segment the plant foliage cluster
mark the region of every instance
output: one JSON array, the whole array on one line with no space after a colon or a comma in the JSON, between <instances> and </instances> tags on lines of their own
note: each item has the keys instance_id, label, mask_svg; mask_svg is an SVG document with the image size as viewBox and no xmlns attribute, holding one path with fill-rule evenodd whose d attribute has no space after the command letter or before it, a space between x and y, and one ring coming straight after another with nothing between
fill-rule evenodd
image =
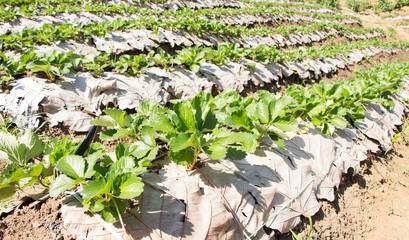
<instances>
[{"instance_id":1,"label":"plant foliage cluster","mask_svg":"<svg viewBox=\"0 0 409 240\"><path fill-rule=\"evenodd\" d=\"M126 208L126 199L134 199L142 193L144 184L140 175L156 164L156 160L166 156L176 163L193 171L199 160L215 160L226 159L237 160L245 158L247 153L254 153L261 144L267 144L273 147L285 148L286 132L300 130L299 122L312 124L324 134L332 134L335 128L343 129L364 118L365 106L370 102L380 103L390 110L394 105L392 96L404 83L402 79L409 73L409 62L375 67L368 72L357 74L357 78L333 84L323 83L310 87L292 86L283 96L260 90L257 97L242 97L235 91L226 91L215 97L201 92L191 100L174 100L172 108L161 107L153 100L143 101L133 115L117 109L105 109L106 115L95 118L91 123L108 128L100 133L101 140L120 140L114 152L107 152L102 144L94 142L82 156L75 155L79 145L78 140L54 139L44 142L33 132L29 130L21 134L13 135L7 132L0 132L0 159L11 163L0 173L0 201L9 200L17 191L21 191L34 184L42 185L54 198L69 190L73 190L82 196L85 209L95 213L100 213L105 220L112 222L117 221ZM125 144L121 139L134 140Z\"/></svg>"},{"instance_id":2,"label":"plant foliage cluster","mask_svg":"<svg viewBox=\"0 0 409 240\"><path fill-rule=\"evenodd\" d=\"M243 58L251 59L266 64L276 62L300 61L306 58L313 59L323 59L329 57L333 57L339 54L346 54L355 49L364 49L371 46L408 48L408 42L386 42L379 40L364 41L336 44L332 46L327 45L316 47L301 47L289 50L281 51L274 47L270 47L263 45L253 48L244 48L238 47L238 44L222 44L215 49L211 47L194 47L179 49L175 55L171 55L160 48L155 51L151 50L148 54L132 55L128 55L124 54L119 57L104 52L90 59L90 58L69 52L66 53L55 51L44 53L36 54L32 51L27 51L18 59L8 59L4 54L0 53L0 58L3 59L0 68L4 73L1 77L2 81L9 81L29 70L43 74L52 81L64 74L81 70L91 71L98 76L108 69L115 69L120 72L135 75L142 72L143 68L154 66L159 66L165 69L175 65L182 65L187 67L191 70L196 73L200 70L200 64L204 62L212 62L218 65L222 65L230 61L237 61ZM249 66L250 69L254 66Z\"/></svg>"},{"instance_id":3,"label":"plant foliage cluster","mask_svg":"<svg viewBox=\"0 0 409 240\"><path fill-rule=\"evenodd\" d=\"M372 2L365 0L348 0L347 3L348 8L352 9L356 12L360 12L364 11L368 9L373 9L378 12L389 12L395 10L399 10L403 7L405 6L409 6L409 1L407 0L397 0L393 2L389 0L378 0L376 4L373 4Z\"/></svg>"},{"instance_id":4,"label":"plant foliage cluster","mask_svg":"<svg viewBox=\"0 0 409 240\"><path fill-rule=\"evenodd\" d=\"M62 24L57 26L50 24L46 24L37 29L26 29L8 34L5 34L0 37L4 42L4 46L6 50L15 50L20 51L28 49L38 45L50 44L58 42L64 42L70 40L81 41L79 42L90 43L93 36L102 37L106 37L108 33L116 31L124 31L134 29L150 29L157 33L162 29L166 29L176 31L184 31L197 34L199 36L206 34L233 36L260 36L265 37L274 34L278 34L287 35L291 33L313 33L317 31L326 31L334 29L340 31L344 34L348 33L363 34L376 32L383 33L384 31L378 28L357 28L347 27L339 23L327 22L318 22L310 24L277 27L272 29L267 27L248 28L240 25L227 25L220 22L215 22L198 18L177 18L170 20L165 18L147 17L142 17L137 20L125 20L118 18L112 21L106 21L99 23L84 24L82 23L77 25L69 24Z\"/></svg>"},{"instance_id":5,"label":"plant foliage cluster","mask_svg":"<svg viewBox=\"0 0 409 240\"><path fill-rule=\"evenodd\" d=\"M0 22L6 22L23 17L29 17L46 15L53 16L62 13L77 13L85 11L99 15L106 14L139 14L146 15L177 16L189 9L173 10L154 10L136 5L120 4L106 4L102 1L94 1L90 2L74 0L63 1L57 4L58 1L33 1L16 1L16 4L11 1L5 1L5 3L0 5ZM301 9L301 5L289 2L287 3L265 2L261 1L239 0L252 5L256 7L281 8L283 13L286 13L285 8L296 8ZM312 4L308 4L306 5L302 5L302 9L312 10L322 8L322 5ZM213 9L199 9L197 14L210 14ZM162 0L147 0L151 2L157 2ZM229 11L234 11L233 9L225 8ZM230 14L239 14L236 12L230 12ZM323 4L327 6L329 4Z\"/></svg>"}]
</instances>

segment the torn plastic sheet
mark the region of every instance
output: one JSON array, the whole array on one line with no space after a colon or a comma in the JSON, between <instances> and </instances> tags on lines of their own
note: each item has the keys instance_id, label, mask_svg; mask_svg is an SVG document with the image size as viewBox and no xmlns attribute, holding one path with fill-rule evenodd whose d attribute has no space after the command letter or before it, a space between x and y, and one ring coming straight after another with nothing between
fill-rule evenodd
<instances>
[{"instance_id":1,"label":"torn plastic sheet","mask_svg":"<svg viewBox=\"0 0 409 240\"><path fill-rule=\"evenodd\" d=\"M365 119L361 121L354 122L354 126L368 137L368 138L373 139L379 142L382 149L384 151L388 150L392 145L392 143L391 139L394 135L392 129L390 129L386 122L381 119L378 114L370 114L369 112L365 112Z\"/></svg>"},{"instance_id":2,"label":"torn plastic sheet","mask_svg":"<svg viewBox=\"0 0 409 240\"><path fill-rule=\"evenodd\" d=\"M335 141L314 129L310 129L308 134L297 135L290 137L290 139L286 141L286 146L285 150L279 150L284 154L288 156L292 160L296 159L310 163L312 174L317 178L314 183L317 190L316 194L318 198L332 201L335 199L334 188L339 185L343 171L344 170L342 165L336 164L334 162L338 157L336 150L337 150Z\"/></svg>"},{"instance_id":3,"label":"torn plastic sheet","mask_svg":"<svg viewBox=\"0 0 409 240\"><path fill-rule=\"evenodd\" d=\"M51 112L46 114L50 120L50 125L51 127L59 125L61 123L66 126L70 128L70 130L76 131L79 132L85 132L90 130L92 126L90 122L93 118L89 115L85 113L79 111L71 110L61 110L57 112Z\"/></svg>"},{"instance_id":4,"label":"torn plastic sheet","mask_svg":"<svg viewBox=\"0 0 409 240\"><path fill-rule=\"evenodd\" d=\"M200 92L211 93L214 85L214 82L208 80L190 71L186 70L182 68L178 68L173 71L169 72L169 78L170 80L169 85L170 85L168 89L169 93L178 99L188 100L193 98Z\"/></svg>"},{"instance_id":5,"label":"torn plastic sheet","mask_svg":"<svg viewBox=\"0 0 409 240\"><path fill-rule=\"evenodd\" d=\"M40 103L44 100L45 96L43 93L43 88L40 84L39 86L36 81L30 78L24 78L13 84L13 88L9 94L1 93L0 96L0 110L5 112L10 113L11 120L20 128L34 128L38 126L40 122L40 116L34 115L40 112ZM32 86L28 92L26 86L27 86Z\"/></svg>"},{"instance_id":6,"label":"torn plastic sheet","mask_svg":"<svg viewBox=\"0 0 409 240\"><path fill-rule=\"evenodd\" d=\"M212 80L217 85L218 89L223 90L232 89L238 92L242 92L244 90L244 86L249 81L250 71L246 69L246 67L240 64L232 62L228 62L226 65L218 66L214 64L208 63L202 63L200 66L200 72L207 78Z\"/></svg>"},{"instance_id":7,"label":"torn plastic sheet","mask_svg":"<svg viewBox=\"0 0 409 240\"><path fill-rule=\"evenodd\" d=\"M106 76L101 78L94 78L90 73L83 73L76 75L68 75L63 77L55 83L48 82L47 80L41 78L31 77L24 78L19 80L9 94L4 94L0 101L0 105L3 111L9 112L15 119L19 127L37 127L39 123L37 114L46 113L53 125L60 123L75 131L88 131L90 127L89 122L93 116L101 114L101 107L110 105L111 104L121 109L136 109L141 101L152 98L157 99L159 103L166 104L169 100L169 93L163 88L167 87L168 83L162 79L155 77L154 73L156 69L150 69L150 72L143 74L139 77L128 77L124 75L112 73L106 73ZM79 118L73 118L74 115ZM84 116L88 113L88 117Z\"/></svg>"},{"instance_id":8,"label":"torn plastic sheet","mask_svg":"<svg viewBox=\"0 0 409 240\"><path fill-rule=\"evenodd\" d=\"M360 162L366 160L368 151L375 152L379 149L377 144L370 140L353 128L346 128L342 130L336 129L333 137L336 144L337 152L341 153L340 155L334 164L336 165L346 173L351 169L354 176L359 172L360 166Z\"/></svg>"}]
</instances>

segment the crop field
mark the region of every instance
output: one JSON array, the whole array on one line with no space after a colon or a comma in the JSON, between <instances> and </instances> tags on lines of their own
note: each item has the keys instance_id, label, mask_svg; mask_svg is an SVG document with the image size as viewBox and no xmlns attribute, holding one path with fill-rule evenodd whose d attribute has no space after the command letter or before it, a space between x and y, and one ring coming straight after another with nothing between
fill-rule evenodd
<instances>
[{"instance_id":1,"label":"crop field","mask_svg":"<svg viewBox=\"0 0 409 240\"><path fill-rule=\"evenodd\" d=\"M326 233L317 216L325 219L329 204L339 205L341 197L349 197L346 186L368 169L375 170L383 183L390 181L384 176L383 159L409 150L399 145L408 144L406 115L409 111L409 40L405 27L408 1L382 1L376 6L357 1L219 0L116 0L112 1L46 0L0 0L0 126L0 239L297 239L341 239L365 239L362 228L352 232L337 229ZM394 178L397 182L406 189L406 179ZM409 166L403 170L402 176L408 176ZM390 207L392 216L401 211ZM362 14L372 8L379 12Z\"/></svg>"}]
</instances>

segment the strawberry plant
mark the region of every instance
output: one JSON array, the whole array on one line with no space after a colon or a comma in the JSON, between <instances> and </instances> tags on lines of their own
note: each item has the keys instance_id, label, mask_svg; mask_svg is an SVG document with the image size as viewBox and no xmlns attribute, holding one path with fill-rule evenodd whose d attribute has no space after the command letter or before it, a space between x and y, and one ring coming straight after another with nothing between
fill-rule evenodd
<instances>
[{"instance_id":1,"label":"strawberry plant","mask_svg":"<svg viewBox=\"0 0 409 240\"><path fill-rule=\"evenodd\" d=\"M125 205L122 199L130 199L139 196L143 190L143 184L141 178L137 176L146 170L146 169L138 159L132 155L136 148L129 144L123 144L118 144L114 154L110 155L103 155L103 151L99 149L90 154L86 157L71 155L63 157L57 161L55 166L62 174L55 179L50 186L50 196L55 197L76 185L80 185L79 192L84 199L83 203L85 209L95 213L100 212L103 219L109 222L115 222L119 220L121 215L125 210ZM99 163L97 160L104 159Z\"/></svg>"},{"instance_id":2,"label":"strawberry plant","mask_svg":"<svg viewBox=\"0 0 409 240\"><path fill-rule=\"evenodd\" d=\"M100 55L90 57L86 56L82 62L85 69L92 72L92 74L96 76L100 76L104 74L104 71L110 68L114 65L114 61L112 55L108 53L104 52L103 52L99 54Z\"/></svg>"},{"instance_id":3,"label":"strawberry plant","mask_svg":"<svg viewBox=\"0 0 409 240\"><path fill-rule=\"evenodd\" d=\"M260 90L258 99L248 98L242 99L239 95L234 92L226 92L221 94L216 98L219 102L220 112L217 116L220 122L223 124L238 130L252 133L257 137L251 141L245 142L242 144L247 152L253 153L259 145L259 140L264 137L268 137L281 148L286 147L281 137L286 137L283 132L296 130L298 126L297 122L292 116L289 107L292 102L292 97L282 97Z\"/></svg>"},{"instance_id":4,"label":"strawberry plant","mask_svg":"<svg viewBox=\"0 0 409 240\"><path fill-rule=\"evenodd\" d=\"M195 72L196 74L200 69L200 64L205 62L206 61L205 56L206 54L209 50L205 48L200 48L196 46L195 47L189 48L185 48L176 52L178 53L176 56L173 61L175 64L179 65L183 65L183 64L189 67L191 71Z\"/></svg>"},{"instance_id":5,"label":"strawberry plant","mask_svg":"<svg viewBox=\"0 0 409 240\"><path fill-rule=\"evenodd\" d=\"M55 51L50 51L42 53L37 54L37 59L29 63L26 68L30 69L33 73L41 73L45 74L48 79L54 82L56 79L56 77L59 77L65 74L73 73L74 69L78 68L81 63L82 59L81 55L74 54L74 50L70 51L66 53L59 51L53 50Z\"/></svg>"},{"instance_id":6,"label":"strawberry plant","mask_svg":"<svg viewBox=\"0 0 409 240\"><path fill-rule=\"evenodd\" d=\"M112 127L112 128L105 130L101 132L100 137L103 140L112 140L120 138L128 137L132 137L135 133L131 126L133 120L132 116L126 114L126 112L118 109L114 109L108 108L103 111L108 115L101 116L91 121L91 124L99 126Z\"/></svg>"},{"instance_id":7,"label":"strawberry plant","mask_svg":"<svg viewBox=\"0 0 409 240\"><path fill-rule=\"evenodd\" d=\"M14 195L17 190L22 190L36 182L42 183L41 180L43 176L44 164L35 164L29 161L34 158L39 156L43 151L44 147L41 140L32 131L28 130L24 134L17 138L17 137L8 133L0 132L0 160L11 162L1 174L0 181L0 201L4 201L9 199Z\"/></svg>"},{"instance_id":8,"label":"strawberry plant","mask_svg":"<svg viewBox=\"0 0 409 240\"><path fill-rule=\"evenodd\" d=\"M190 101L174 101L174 111L169 111L167 115L163 114L152 115L148 123L161 135L161 139L169 143L169 156L171 160L181 165L187 165L190 170L194 168L200 153L203 152L211 159L218 160L228 157L238 151L243 151L241 143L248 141L252 141L255 137L250 133L233 132L226 129L219 129L217 126L218 123L214 111L215 108L214 101L210 94L200 93Z\"/></svg>"},{"instance_id":9,"label":"strawberry plant","mask_svg":"<svg viewBox=\"0 0 409 240\"><path fill-rule=\"evenodd\" d=\"M24 191L23 189L36 183L41 184L45 191L49 191L50 197L56 197L70 189L77 189L84 199L85 209L95 213L100 212L105 221L114 222L118 221L125 208L123 199L135 198L143 192L143 184L141 178L137 176L145 171L150 164L149 157L145 157L139 144L118 144L113 154L105 154L104 146L98 143L92 144L84 156L73 155L79 145L77 141L69 140L65 138L61 140L53 139L45 145L33 131L29 130L19 137L14 136L9 133L0 132L0 160L11 162L0 174L0 201L5 201L13 197L17 191ZM152 149L155 139L147 137L143 128L141 136L143 141L149 141L149 153ZM61 173L55 178L54 173L56 169ZM44 153L42 160L39 156ZM33 158L38 158L34 162Z\"/></svg>"},{"instance_id":10,"label":"strawberry plant","mask_svg":"<svg viewBox=\"0 0 409 240\"><path fill-rule=\"evenodd\" d=\"M155 53L154 51L150 51L147 55L143 54L137 55L122 55L117 62L115 62L116 69L117 69L122 73L127 72L132 76L142 72L142 68L150 67L154 65L155 63L154 59L153 58Z\"/></svg>"}]
</instances>

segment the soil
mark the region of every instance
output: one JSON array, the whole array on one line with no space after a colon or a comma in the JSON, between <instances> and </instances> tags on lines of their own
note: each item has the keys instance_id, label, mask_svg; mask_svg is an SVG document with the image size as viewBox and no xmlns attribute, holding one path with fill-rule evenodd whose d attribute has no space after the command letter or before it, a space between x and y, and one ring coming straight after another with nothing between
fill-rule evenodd
<instances>
[{"instance_id":1,"label":"soil","mask_svg":"<svg viewBox=\"0 0 409 240\"><path fill-rule=\"evenodd\" d=\"M15 210L10 214L2 219L0 225L0 239L8 240L17 239L54 239L52 240L72 239L71 235L63 228L63 222L61 216L61 203L59 200L49 199L46 202L32 206L27 205Z\"/></svg>"},{"instance_id":2,"label":"soil","mask_svg":"<svg viewBox=\"0 0 409 240\"><path fill-rule=\"evenodd\" d=\"M347 14L352 15L358 17L362 20L362 24L364 28L379 28L383 29L388 36L386 40L389 41L407 41L409 38L409 29L402 29L396 28L398 24L403 21L389 21L381 17L392 14L398 16L404 16L409 15L409 7L404 7L398 11L382 13L378 14L372 11L374 10L368 9L366 13L357 13L346 7L344 3L341 6L341 14Z\"/></svg>"},{"instance_id":3,"label":"soil","mask_svg":"<svg viewBox=\"0 0 409 240\"><path fill-rule=\"evenodd\" d=\"M332 202L321 201L322 207L320 211L312 217L312 225L313 231L310 239L376 239L380 240L393 239L401 240L406 239L409 235L409 207L408 203L409 189L409 146L402 142L395 144L393 152L386 155L376 156L374 162L381 173L378 173L372 161L368 159L362 164L360 173L354 176L350 174L344 175L343 180L337 192L336 200ZM302 239L308 239L308 233L310 230L309 220L305 218L301 224L293 230ZM287 240L292 239L291 234L284 234L276 238L280 240Z\"/></svg>"}]
</instances>

